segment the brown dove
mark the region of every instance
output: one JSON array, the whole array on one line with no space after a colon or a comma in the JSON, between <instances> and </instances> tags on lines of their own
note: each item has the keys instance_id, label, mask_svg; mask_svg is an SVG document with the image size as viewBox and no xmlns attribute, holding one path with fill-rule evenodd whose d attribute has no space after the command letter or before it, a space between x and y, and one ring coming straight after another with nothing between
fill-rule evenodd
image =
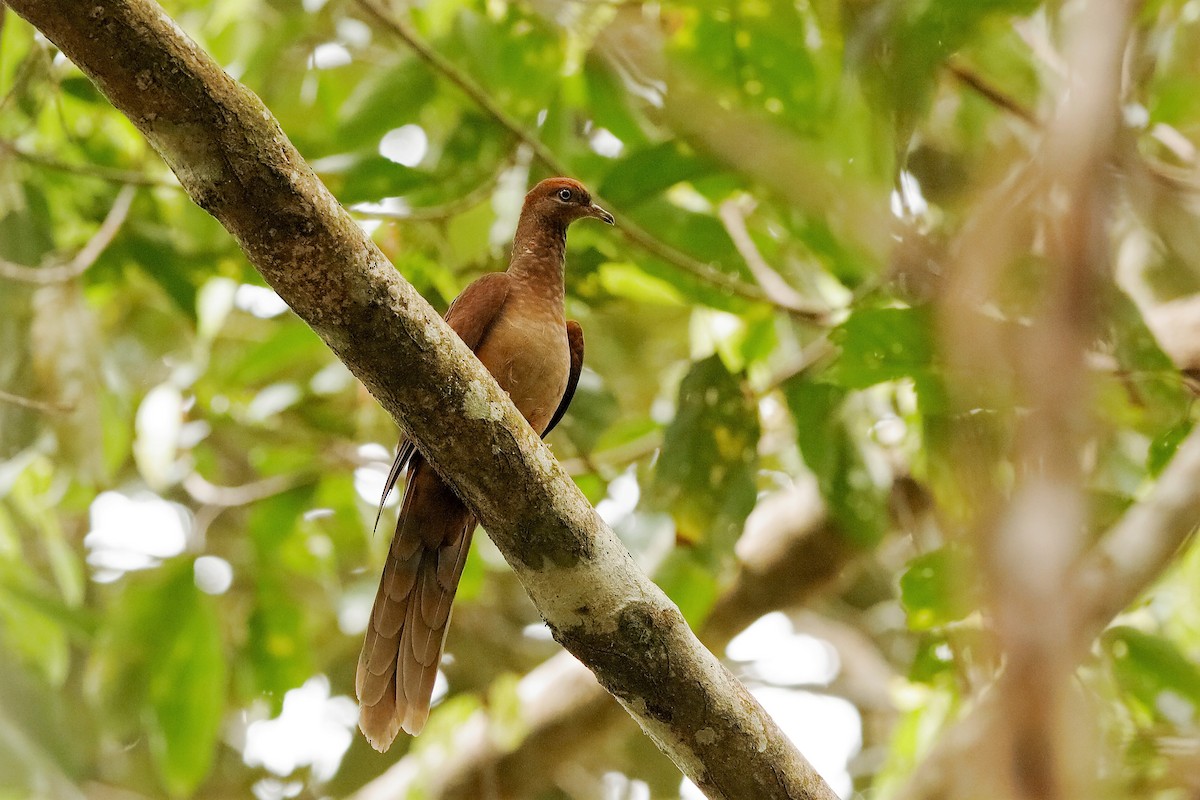
<instances>
[{"instance_id":1,"label":"brown dove","mask_svg":"<svg viewBox=\"0 0 1200 800\"><path fill-rule=\"evenodd\" d=\"M416 736L425 724L450 617L451 607L477 522L474 516L408 441L402 440L384 488L385 499L406 467L408 476L397 522L374 603L356 673L356 691L360 705L359 727L375 749L385 752L401 729ZM543 436L557 425L573 397L582 366L584 343L580 325L564 317L564 270L567 227L574 221L589 216L613 225L613 216L592 202L589 192L578 181L560 177L541 181L525 197L507 271L487 274L470 284L451 304L444 319L498 381L533 429Z\"/></svg>"}]
</instances>

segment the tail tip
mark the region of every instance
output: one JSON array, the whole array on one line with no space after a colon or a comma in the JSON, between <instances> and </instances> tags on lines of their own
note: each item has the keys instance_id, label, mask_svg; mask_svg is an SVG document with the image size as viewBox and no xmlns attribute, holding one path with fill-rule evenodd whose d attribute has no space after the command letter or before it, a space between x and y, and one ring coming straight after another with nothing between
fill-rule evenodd
<instances>
[{"instance_id":1,"label":"tail tip","mask_svg":"<svg viewBox=\"0 0 1200 800\"><path fill-rule=\"evenodd\" d=\"M412 736L417 736L423 730L428 718L428 709L423 709L414 706L409 708L405 714L401 727L406 733Z\"/></svg>"},{"instance_id":2,"label":"tail tip","mask_svg":"<svg viewBox=\"0 0 1200 800\"><path fill-rule=\"evenodd\" d=\"M401 730L411 736L417 736L424 728L428 718L428 709L413 707L404 710L403 714L398 713L387 720L386 724L379 726L379 720L368 713L368 709L364 707L360 711L359 728L373 749L381 753L387 752Z\"/></svg>"},{"instance_id":3,"label":"tail tip","mask_svg":"<svg viewBox=\"0 0 1200 800\"><path fill-rule=\"evenodd\" d=\"M365 707L360 713L359 728L373 749L381 753L386 753L394 741L400 729L399 720L392 718L386 726L378 727L374 724L376 720L369 719Z\"/></svg>"}]
</instances>

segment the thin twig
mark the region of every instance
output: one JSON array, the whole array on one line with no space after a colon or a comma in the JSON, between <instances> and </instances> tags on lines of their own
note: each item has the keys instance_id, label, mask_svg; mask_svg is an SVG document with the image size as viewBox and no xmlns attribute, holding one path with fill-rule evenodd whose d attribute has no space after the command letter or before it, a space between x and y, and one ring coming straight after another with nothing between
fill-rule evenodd
<instances>
[{"instance_id":1,"label":"thin twig","mask_svg":"<svg viewBox=\"0 0 1200 800\"><path fill-rule=\"evenodd\" d=\"M423 221L441 221L457 215L483 202L494 190L496 184L504 170L508 168L508 162L504 160L496 172L481 184L462 196L438 205L393 211L385 210L369 210L358 208L349 209L354 216L365 219L406 222Z\"/></svg>"},{"instance_id":2,"label":"thin twig","mask_svg":"<svg viewBox=\"0 0 1200 800\"><path fill-rule=\"evenodd\" d=\"M1034 113L1013 97L994 85L958 58L952 57L946 63L947 70L959 81L993 104L1035 128L1040 127L1041 124Z\"/></svg>"},{"instance_id":3,"label":"thin twig","mask_svg":"<svg viewBox=\"0 0 1200 800\"><path fill-rule=\"evenodd\" d=\"M731 199L722 202L718 210L718 215L735 247L766 294L777 304L782 304L795 308L808 308L815 317L824 317L828 312L815 307L804 297L782 278L780 274L767 263L751 237L746 224L745 213L745 198Z\"/></svg>"},{"instance_id":4,"label":"thin twig","mask_svg":"<svg viewBox=\"0 0 1200 800\"><path fill-rule=\"evenodd\" d=\"M166 178L159 178L144 172L87 164L74 164L49 156L26 150L7 140L0 139L0 149L23 161L57 171L83 176L118 184L146 187L161 187L182 190L181 185L176 181Z\"/></svg>"},{"instance_id":5,"label":"thin twig","mask_svg":"<svg viewBox=\"0 0 1200 800\"><path fill-rule=\"evenodd\" d=\"M314 480L312 475L282 475L270 476L257 481L237 486L222 486L211 483L197 472L190 472L182 482L183 488L194 501L206 505L224 508L245 506L283 493Z\"/></svg>"},{"instance_id":6,"label":"thin twig","mask_svg":"<svg viewBox=\"0 0 1200 800\"><path fill-rule=\"evenodd\" d=\"M528 146L536 159L557 174L567 174L572 171L538 138L495 102L481 86L423 40L408 23L379 7L371 0L357 0L358 5L370 16L407 44L421 60L452 83L501 126ZM821 324L825 316L806 306L795 307L772 298L759 288L727 274L711 265L687 255L648 233L625 215L610 208L616 218L621 235L647 252L700 279L734 295L758 302L766 302L799 319Z\"/></svg>"},{"instance_id":7,"label":"thin twig","mask_svg":"<svg viewBox=\"0 0 1200 800\"><path fill-rule=\"evenodd\" d=\"M578 457L561 459L560 462L569 475L576 476L596 473L601 469L618 470L655 452L662 445L663 435L661 430L656 429L627 443L598 452L589 453Z\"/></svg>"},{"instance_id":8,"label":"thin twig","mask_svg":"<svg viewBox=\"0 0 1200 800\"><path fill-rule=\"evenodd\" d=\"M46 401L34 399L0 390L0 402L8 403L16 406L50 414L64 414L71 413L74 409L74 405L51 401Z\"/></svg>"},{"instance_id":9,"label":"thin twig","mask_svg":"<svg viewBox=\"0 0 1200 800\"><path fill-rule=\"evenodd\" d=\"M122 188L100 227L87 243L69 262L53 266L38 268L0 260L0 277L21 282L44 285L66 282L77 278L89 269L109 245L124 223L136 192L136 187L127 185Z\"/></svg>"}]
</instances>

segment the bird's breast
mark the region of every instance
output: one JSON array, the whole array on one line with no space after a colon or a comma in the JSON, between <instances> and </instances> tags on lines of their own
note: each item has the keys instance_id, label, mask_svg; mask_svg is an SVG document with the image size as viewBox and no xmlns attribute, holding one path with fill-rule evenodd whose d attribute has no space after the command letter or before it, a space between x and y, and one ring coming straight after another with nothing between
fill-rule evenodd
<instances>
[{"instance_id":1,"label":"bird's breast","mask_svg":"<svg viewBox=\"0 0 1200 800\"><path fill-rule=\"evenodd\" d=\"M509 395L518 409L537 432L541 433L549 423L565 391L570 372L570 355L563 314L544 303L516 303L505 309L478 353L479 358Z\"/></svg>"}]
</instances>

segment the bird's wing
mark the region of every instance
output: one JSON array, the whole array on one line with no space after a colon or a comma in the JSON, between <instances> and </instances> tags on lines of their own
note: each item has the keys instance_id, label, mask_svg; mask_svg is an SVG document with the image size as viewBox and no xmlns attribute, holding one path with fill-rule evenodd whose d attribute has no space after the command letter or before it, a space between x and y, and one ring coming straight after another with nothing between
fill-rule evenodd
<instances>
[{"instance_id":1,"label":"bird's wing","mask_svg":"<svg viewBox=\"0 0 1200 800\"><path fill-rule=\"evenodd\" d=\"M488 332L499 317L510 292L510 277L504 272L494 272L485 275L473 282L452 302L445 315L445 320L472 351L477 352Z\"/></svg>"},{"instance_id":2,"label":"bird's wing","mask_svg":"<svg viewBox=\"0 0 1200 800\"><path fill-rule=\"evenodd\" d=\"M510 279L506 273L494 272L485 275L471 283L451 304L447 310L445 320L471 350L476 352L497 319L509 295ZM386 500L415 451L412 441L402 437L398 446L397 455L389 472L381 497L373 530L377 527ZM577 374L573 373L568 393L572 392Z\"/></svg>"},{"instance_id":3,"label":"bird's wing","mask_svg":"<svg viewBox=\"0 0 1200 800\"><path fill-rule=\"evenodd\" d=\"M550 422L543 433L543 438L551 432L564 415L573 398L581 372L584 358L584 334L578 321L570 320L566 324L570 356L570 372L567 386L559 404Z\"/></svg>"}]
</instances>

